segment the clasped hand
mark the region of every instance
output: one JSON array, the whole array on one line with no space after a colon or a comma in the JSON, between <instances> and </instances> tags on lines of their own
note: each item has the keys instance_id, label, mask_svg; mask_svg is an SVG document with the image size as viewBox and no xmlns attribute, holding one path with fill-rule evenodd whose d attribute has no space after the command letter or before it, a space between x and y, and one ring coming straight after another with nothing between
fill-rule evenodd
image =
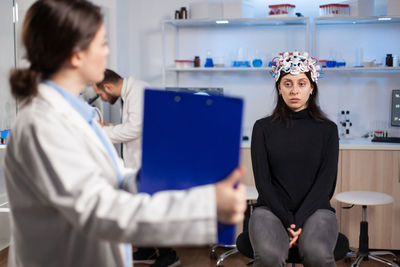
<instances>
[{"instance_id":1,"label":"clasped hand","mask_svg":"<svg viewBox=\"0 0 400 267\"><path fill-rule=\"evenodd\" d=\"M295 224L291 224L289 228L287 228L288 234L289 232L289 237L290 241L289 243L289 247L290 249L293 245L297 246L298 245L297 242L302 230L302 228L300 228L296 231L295 232L296 226Z\"/></svg>"}]
</instances>

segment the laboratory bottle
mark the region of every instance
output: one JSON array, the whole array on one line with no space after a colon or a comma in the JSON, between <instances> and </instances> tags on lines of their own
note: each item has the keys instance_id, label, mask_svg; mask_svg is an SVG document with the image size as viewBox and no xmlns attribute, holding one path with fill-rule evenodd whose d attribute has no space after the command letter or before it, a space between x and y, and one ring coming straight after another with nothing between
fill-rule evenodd
<instances>
[{"instance_id":1,"label":"laboratory bottle","mask_svg":"<svg viewBox=\"0 0 400 267\"><path fill-rule=\"evenodd\" d=\"M182 7L180 13L180 18L183 19L187 19L188 18L187 14L187 10L186 7Z\"/></svg>"},{"instance_id":2,"label":"laboratory bottle","mask_svg":"<svg viewBox=\"0 0 400 267\"><path fill-rule=\"evenodd\" d=\"M399 56L395 55L394 57L393 55L393 67L399 67Z\"/></svg>"},{"instance_id":3,"label":"laboratory bottle","mask_svg":"<svg viewBox=\"0 0 400 267\"><path fill-rule=\"evenodd\" d=\"M211 51L209 50L208 49L207 54L206 61L204 67L214 67L213 59L212 59L211 55Z\"/></svg>"},{"instance_id":4,"label":"laboratory bottle","mask_svg":"<svg viewBox=\"0 0 400 267\"><path fill-rule=\"evenodd\" d=\"M255 67L262 67L263 62L262 62L259 51L257 50L256 49L254 59L252 61L252 66Z\"/></svg>"},{"instance_id":5,"label":"laboratory bottle","mask_svg":"<svg viewBox=\"0 0 400 267\"><path fill-rule=\"evenodd\" d=\"M386 66L391 67L393 66L393 59L392 54L387 54L386 57Z\"/></svg>"},{"instance_id":6,"label":"laboratory bottle","mask_svg":"<svg viewBox=\"0 0 400 267\"><path fill-rule=\"evenodd\" d=\"M175 12L175 19L180 19L180 12L181 11L177 10Z\"/></svg>"},{"instance_id":7,"label":"laboratory bottle","mask_svg":"<svg viewBox=\"0 0 400 267\"><path fill-rule=\"evenodd\" d=\"M200 57L199 56L195 56L194 61L194 67L200 67Z\"/></svg>"}]
</instances>

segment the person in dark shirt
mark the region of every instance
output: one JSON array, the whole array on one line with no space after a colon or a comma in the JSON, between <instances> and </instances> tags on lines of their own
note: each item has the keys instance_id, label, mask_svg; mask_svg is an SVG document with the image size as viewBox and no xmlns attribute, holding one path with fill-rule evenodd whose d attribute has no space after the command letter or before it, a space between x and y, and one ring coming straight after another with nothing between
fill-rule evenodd
<instances>
[{"instance_id":1,"label":"person in dark shirt","mask_svg":"<svg viewBox=\"0 0 400 267\"><path fill-rule=\"evenodd\" d=\"M335 211L330 205L330 200L334 192L336 184L339 144L337 126L325 116L317 104L319 68L316 64L316 60L309 57L307 53L292 52L284 54L274 59L272 70L278 95L276 106L271 116L256 121L252 132L251 153L255 182L259 195L256 206L250 218L249 229L250 240L254 250L255 266L284 266L287 258L289 249L293 246L298 246L300 256L303 260L304 266L336 266L333 253L338 234L338 227Z\"/></svg>"}]
</instances>

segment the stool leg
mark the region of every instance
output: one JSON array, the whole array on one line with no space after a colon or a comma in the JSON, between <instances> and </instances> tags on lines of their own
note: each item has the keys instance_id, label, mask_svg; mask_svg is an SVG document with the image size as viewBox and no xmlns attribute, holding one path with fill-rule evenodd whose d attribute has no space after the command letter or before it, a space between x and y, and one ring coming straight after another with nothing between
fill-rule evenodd
<instances>
[{"instance_id":1,"label":"stool leg","mask_svg":"<svg viewBox=\"0 0 400 267\"><path fill-rule=\"evenodd\" d=\"M400 267L395 263L390 261L384 258L372 255L369 255L368 258L369 258L376 261L392 266L396 267Z\"/></svg>"},{"instance_id":2,"label":"stool leg","mask_svg":"<svg viewBox=\"0 0 400 267\"><path fill-rule=\"evenodd\" d=\"M397 261L397 257L393 252L389 251L370 251L370 255L378 256L381 255L389 255L393 256L393 260L396 261Z\"/></svg>"},{"instance_id":3,"label":"stool leg","mask_svg":"<svg viewBox=\"0 0 400 267\"><path fill-rule=\"evenodd\" d=\"M359 255L355 260L351 266L352 267L358 267L359 265L362 261L364 257L364 256Z\"/></svg>"},{"instance_id":4,"label":"stool leg","mask_svg":"<svg viewBox=\"0 0 400 267\"><path fill-rule=\"evenodd\" d=\"M362 206L362 220L360 223L360 228L359 243L359 247L358 251L359 255L367 256L369 251L369 246L368 227L368 222L366 221L367 211L367 206Z\"/></svg>"},{"instance_id":5,"label":"stool leg","mask_svg":"<svg viewBox=\"0 0 400 267\"><path fill-rule=\"evenodd\" d=\"M227 258L229 256L238 252L237 248L233 248L235 249L232 249L224 253L219 257L217 262L217 266L222 266L222 264L225 258Z\"/></svg>"},{"instance_id":6,"label":"stool leg","mask_svg":"<svg viewBox=\"0 0 400 267\"><path fill-rule=\"evenodd\" d=\"M218 246L219 245L215 244L211 246L210 254L209 254L211 259L217 259L217 255L216 250Z\"/></svg>"},{"instance_id":7,"label":"stool leg","mask_svg":"<svg viewBox=\"0 0 400 267\"><path fill-rule=\"evenodd\" d=\"M255 260L253 260L255 259L251 260L247 263L245 264L248 266L252 265L253 264Z\"/></svg>"}]
</instances>

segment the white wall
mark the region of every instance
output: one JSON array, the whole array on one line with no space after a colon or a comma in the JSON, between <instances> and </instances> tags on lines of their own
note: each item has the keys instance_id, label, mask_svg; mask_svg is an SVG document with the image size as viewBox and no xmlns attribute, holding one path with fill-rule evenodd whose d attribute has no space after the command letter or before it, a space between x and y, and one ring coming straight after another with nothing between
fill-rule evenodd
<instances>
[{"instance_id":1,"label":"white wall","mask_svg":"<svg viewBox=\"0 0 400 267\"><path fill-rule=\"evenodd\" d=\"M161 20L168 18L172 18L175 10L200 0L187 1L177 0L117 0L118 22L118 71L124 75L130 75L148 82L154 86L162 86L161 74L162 62ZM337 122L340 109L351 110L352 131L355 136L361 136L376 125L381 124L389 126L391 90L400 88L400 72L385 73L381 72L361 72L341 73L325 72L319 84L321 106L331 119ZM305 47L304 30L298 26L270 28L262 27L221 31L201 28L195 30L181 29L178 37L179 53L175 54L174 43L174 29L167 29L167 64L172 64L175 57L190 58L198 54L203 61L207 50L211 48L213 57L222 56L226 59L234 56L239 46L247 49L250 58L257 48L267 58L280 51L297 49L302 51ZM364 59L382 61L386 53L390 53L400 55L400 24L373 25L318 26L316 54L320 58L343 57L349 65L353 65L356 57L356 52L362 47ZM244 134L249 134L255 120L270 113L275 103L274 83L269 75L258 73L188 73L179 75L179 86L222 86L227 95L241 96L245 99ZM308 16L314 17L319 15L318 5L332 2L327 0L321 1L294 0L290 2L296 5L296 11ZM261 16L267 12L265 1L255 0L260 7L257 16ZM169 73L166 84L170 86L176 83L177 74ZM268 4L287 3L283 1L268 1ZM400 135L397 129L392 129L396 135Z\"/></svg>"}]
</instances>

